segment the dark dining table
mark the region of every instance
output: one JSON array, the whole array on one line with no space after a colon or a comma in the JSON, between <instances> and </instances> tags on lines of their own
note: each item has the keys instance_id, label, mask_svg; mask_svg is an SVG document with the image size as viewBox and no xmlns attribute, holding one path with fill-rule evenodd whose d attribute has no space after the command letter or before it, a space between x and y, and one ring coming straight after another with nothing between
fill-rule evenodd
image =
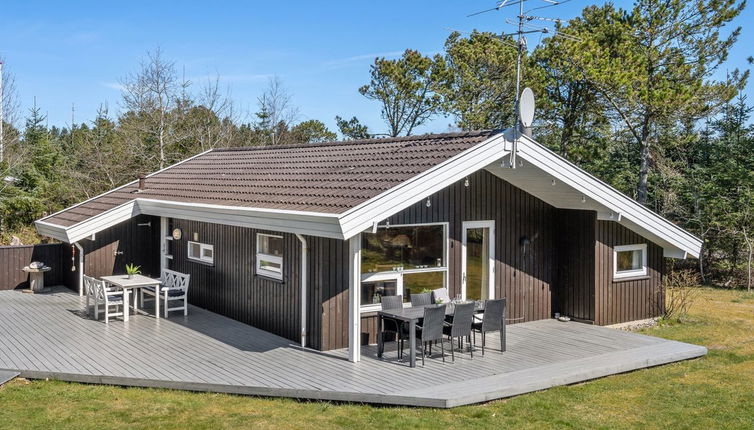
<instances>
[{"instance_id":1,"label":"dark dining table","mask_svg":"<svg viewBox=\"0 0 754 430\"><path fill-rule=\"evenodd\" d=\"M378 331L377 335L378 345L377 357L381 358L383 354L383 321L386 319L396 320L408 324L409 340L409 367L416 367L416 324L424 317L424 308L430 306L434 307L443 305L427 305L425 306L415 306L399 309L381 310L377 312L378 318ZM445 304L445 312L446 316L453 316L455 309L454 303ZM475 301L475 312L484 312L484 302Z\"/></svg>"}]
</instances>

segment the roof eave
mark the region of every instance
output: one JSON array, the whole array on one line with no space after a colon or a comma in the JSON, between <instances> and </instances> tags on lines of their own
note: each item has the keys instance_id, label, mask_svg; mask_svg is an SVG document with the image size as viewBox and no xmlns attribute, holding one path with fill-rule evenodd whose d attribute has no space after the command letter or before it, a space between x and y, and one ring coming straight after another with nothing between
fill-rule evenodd
<instances>
[{"instance_id":1,"label":"roof eave","mask_svg":"<svg viewBox=\"0 0 754 430\"><path fill-rule=\"evenodd\" d=\"M632 224L630 228L645 236L650 240L654 239L663 247L665 256L676 258L684 258L689 255L697 258L701 252L702 240L645 207L639 203L540 144L531 138L524 136L519 140L518 155L531 163L536 163L537 167L572 188L577 190L603 206L619 214L622 218L621 223L626 224Z\"/></svg>"},{"instance_id":2,"label":"roof eave","mask_svg":"<svg viewBox=\"0 0 754 430\"><path fill-rule=\"evenodd\" d=\"M231 225L266 230L302 234L340 239L344 238L337 214L265 209L167 201L137 198L107 211L70 226L63 226L40 220L35 222L38 233L68 243L74 243L136 216L145 215L178 218L195 221Z\"/></svg>"}]
</instances>

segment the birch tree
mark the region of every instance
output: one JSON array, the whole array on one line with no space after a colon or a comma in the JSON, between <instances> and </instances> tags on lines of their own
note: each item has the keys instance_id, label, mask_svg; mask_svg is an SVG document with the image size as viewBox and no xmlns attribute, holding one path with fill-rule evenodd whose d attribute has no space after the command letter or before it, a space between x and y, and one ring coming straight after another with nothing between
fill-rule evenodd
<instances>
[{"instance_id":1,"label":"birch tree","mask_svg":"<svg viewBox=\"0 0 754 430\"><path fill-rule=\"evenodd\" d=\"M159 48L154 52L149 52L142 61L138 71L121 79L123 108L127 111L121 118L121 125L131 132L129 137L138 141L131 142L134 149L139 149L146 162L146 170L150 170L154 167L162 169L176 157L171 153L174 144L183 137L176 134L176 125L180 120L187 103L187 92L186 91L191 83L179 77L174 62L164 58L163 52Z\"/></svg>"}]
</instances>

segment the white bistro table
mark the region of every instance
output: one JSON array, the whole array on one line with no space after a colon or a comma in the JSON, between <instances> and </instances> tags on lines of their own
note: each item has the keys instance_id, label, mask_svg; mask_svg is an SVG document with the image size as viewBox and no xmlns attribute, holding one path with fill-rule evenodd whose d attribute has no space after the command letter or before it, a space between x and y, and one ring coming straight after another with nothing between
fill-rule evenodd
<instances>
[{"instance_id":1,"label":"white bistro table","mask_svg":"<svg viewBox=\"0 0 754 430\"><path fill-rule=\"evenodd\" d=\"M130 307L129 296L133 292L133 307L135 312L139 311L137 302L138 296L135 290L145 287L154 287L156 292L155 309L155 318L160 319L160 313L159 308L160 304L159 296L160 280L141 275L133 275L129 279L129 275L113 275L100 278L107 283L123 290L124 296L124 321L128 321L130 313L128 309Z\"/></svg>"}]
</instances>

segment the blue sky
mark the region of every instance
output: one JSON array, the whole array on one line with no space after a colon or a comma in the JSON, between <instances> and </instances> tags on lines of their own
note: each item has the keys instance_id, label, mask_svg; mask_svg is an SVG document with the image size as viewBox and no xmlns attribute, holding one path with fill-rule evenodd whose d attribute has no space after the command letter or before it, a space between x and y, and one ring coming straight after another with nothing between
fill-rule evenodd
<instances>
[{"instance_id":1,"label":"blue sky","mask_svg":"<svg viewBox=\"0 0 754 430\"><path fill-rule=\"evenodd\" d=\"M75 103L77 121L90 120L101 103L107 102L112 115L118 112L120 95L117 84L120 78L135 70L145 53L159 46L193 82L200 84L209 76L220 75L240 110L254 112L257 97L271 75L279 75L300 111L300 119L320 119L334 129L334 115L357 116L375 132L385 131L378 105L358 95L357 88L368 81L368 69L375 56L396 56L408 47L427 53L440 52L450 29L469 31L473 29L510 32L513 28L504 21L515 16L514 11L494 12L467 19L466 14L494 6L494 0L446 1L350 1L304 2L291 0L255 2L130 1L126 2L6 2L0 9L0 54L16 77L16 82L25 115L35 96L39 107L48 114L50 124L63 126L70 123L71 105ZM754 28L744 27L740 40L731 53L726 69L747 67L745 59L754 53ZM592 1L573 0L567 4L539 11L542 16L568 18L575 16ZM453 119L439 117L419 131L445 131ZM754 13L751 6L737 20L736 25L754 22ZM754 85L750 83L746 91L753 100ZM616 1L619 6L630 7L631 1ZM543 0L529 0L533 3L545 4Z\"/></svg>"}]
</instances>

